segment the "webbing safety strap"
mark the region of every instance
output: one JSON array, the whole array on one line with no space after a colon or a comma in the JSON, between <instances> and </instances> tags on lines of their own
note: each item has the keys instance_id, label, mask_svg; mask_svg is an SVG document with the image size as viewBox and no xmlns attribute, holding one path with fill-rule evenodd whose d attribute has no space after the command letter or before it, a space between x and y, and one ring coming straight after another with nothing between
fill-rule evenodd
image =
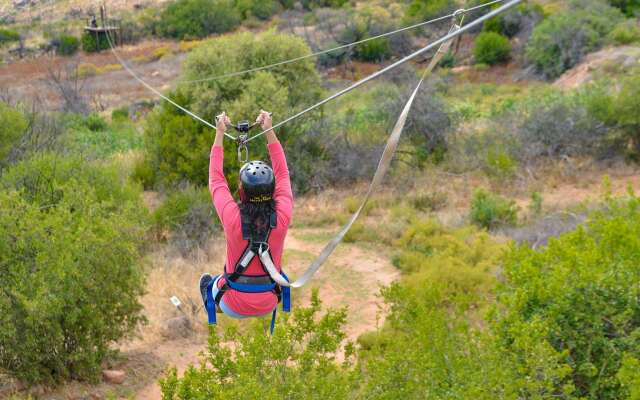
<instances>
[{"instance_id":1,"label":"webbing safety strap","mask_svg":"<svg viewBox=\"0 0 640 400\"><path fill-rule=\"evenodd\" d=\"M380 185L389 168L403 131L409 111L422 84L426 78L434 69L451 46L453 38L441 44L441 45L428 66L404 107L388 139L384 150L369 188L360 206L351 218L326 246L319 255L297 280L291 283L280 274L274 264L267 249L259 248L259 257L272 279L283 288L293 287L298 288L306 284L326 261L359 217L375 189ZM449 33L457 32L461 28L455 21Z\"/></svg>"}]
</instances>

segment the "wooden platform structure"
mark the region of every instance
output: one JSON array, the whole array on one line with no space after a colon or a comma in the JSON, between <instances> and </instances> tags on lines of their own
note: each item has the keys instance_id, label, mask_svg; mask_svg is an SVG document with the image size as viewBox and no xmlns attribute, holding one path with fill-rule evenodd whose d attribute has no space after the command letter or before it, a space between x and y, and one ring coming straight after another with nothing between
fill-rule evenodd
<instances>
[{"instance_id":1,"label":"wooden platform structure","mask_svg":"<svg viewBox=\"0 0 640 400\"><path fill-rule=\"evenodd\" d=\"M105 26L101 27L85 26L84 31L96 37L96 41L98 44L102 40L106 40L108 34L115 47L121 44L120 26Z\"/></svg>"},{"instance_id":2,"label":"wooden platform structure","mask_svg":"<svg viewBox=\"0 0 640 400\"><path fill-rule=\"evenodd\" d=\"M100 8L100 26L98 26L97 20L94 15L87 26L83 30L89 34L94 35L96 39L96 43L101 43L101 41L106 41L107 34L114 46L122 45L121 28L118 20L109 20L107 16L106 8L103 4ZM100 51L100 46L98 46L98 51Z\"/></svg>"}]
</instances>

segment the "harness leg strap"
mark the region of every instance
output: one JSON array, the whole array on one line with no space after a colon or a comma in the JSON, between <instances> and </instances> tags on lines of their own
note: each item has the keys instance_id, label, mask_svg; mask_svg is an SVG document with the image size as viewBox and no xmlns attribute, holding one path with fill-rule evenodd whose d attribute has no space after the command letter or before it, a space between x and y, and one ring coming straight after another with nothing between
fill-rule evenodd
<instances>
[{"instance_id":1,"label":"harness leg strap","mask_svg":"<svg viewBox=\"0 0 640 400\"><path fill-rule=\"evenodd\" d=\"M208 321L209 325L213 325L217 324L216 311L216 303L212 293L213 285L217 283L218 279L216 278L212 279L207 286L206 305L206 309L208 316Z\"/></svg>"},{"instance_id":2,"label":"harness leg strap","mask_svg":"<svg viewBox=\"0 0 640 400\"><path fill-rule=\"evenodd\" d=\"M290 312L291 310L291 288L287 286L281 286L282 304L283 312ZM283 272L281 272L281 275L288 281L290 280L289 279L287 275Z\"/></svg>"},{"instance_id":3,"label":"harness leg strap","mask_svg":"<svg viewBox=\"0 0 640 400\"><path fill-rule=\"evenodd\" d=\"M276 319L277 313L277 306L276 306L273 311L270 326L270 335L273 335L274 330L275 326Z\"/></svg>"}]
</instances>

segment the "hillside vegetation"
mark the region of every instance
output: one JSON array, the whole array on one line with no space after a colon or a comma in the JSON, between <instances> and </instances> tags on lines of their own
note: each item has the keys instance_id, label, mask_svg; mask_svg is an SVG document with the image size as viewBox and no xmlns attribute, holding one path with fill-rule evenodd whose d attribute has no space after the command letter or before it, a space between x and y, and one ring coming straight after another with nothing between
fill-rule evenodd
<instances>
[{"instance_id":1,"label":"hillside vegetation","mask_svg":"<svg viewBox=\"0 0 640 400\"><path fill-rule=\"evenodd\" d=\"M266 335L269 320L233 321L223 317L220 327L207 329L196 282L184 283L198 265L217 270L225 240L207 188L208 158L213 138L212 130L165 101L152 100L110 109L85 89L84 82L108 82L117 105L117 80L127 76L121 65L99 51L109 44L81 33L87 5L79 13L60 3L50 17L25 18L23 9L2 10L0 17L0 54L9 66L52 62L45 82L56 99L15 97L9 85L0 97L0 395L15 398L63 398L56 389L77 385L101 398L139 398L140 386L100 386L102 370L127 363L127 345L145 340L170 318L183 318L185 334L209 340L199 366L166 369L150 362L134 372L135 385L158 383L163 399L262 398L463 399L640 399L640 361L640 202L631 183L607 176L628 174L637 185L640 154L640 2L613 0L527 1L461 37L425 82L414 103L388 178L345 238L350 249L339 256L376 255L326 267L332 270L297 300L292 315L280 315L274 336ZM145 80L161 74L162 65L180 65L179 77L162 88L165 95L210 122L223 110L235 121L252 120L262 108L273 112L276 123L448 32L450 20L262 71L220 78L225 74L308 55L317 50L352 42L489 1L421 0L332 1L174 0L145 3L136 8L114 3L112 16L120 20L129 63ZM297 206L286 263L306 264L360 205L362 190L374 174L385 140L425 66L418 59L285 126L277 132L287 153ZM235 193L240 165L234 143L225 142L225 174ZM353 298L378 324L352 330ZM381 258L392 272L382 280L368 277L366 289L352 277L375 271ZM264 159L267 155L262 139L250 143L251 159ZM168 284L184 301L178 311L166 300L173 295L156 283ZM160 342L182 354L170 331ZM375 316L368 299L379 292L382 303ZM466 23L486 13L495 5L468 14ZM146 54L142 41L161 43ZM51 10L32 4L33 16Z\"/></svg>"}]
</instances>

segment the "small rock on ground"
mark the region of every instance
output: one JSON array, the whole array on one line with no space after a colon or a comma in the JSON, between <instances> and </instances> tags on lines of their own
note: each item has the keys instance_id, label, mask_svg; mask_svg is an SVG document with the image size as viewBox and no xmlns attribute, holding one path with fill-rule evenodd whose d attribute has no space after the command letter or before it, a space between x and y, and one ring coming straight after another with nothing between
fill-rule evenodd
<instances>
[{"instance_id":1,"label":"small rock on ground","mask_svg":"<svg viewBox=\"0 0 640 400\"><path fill-rule=\"evenodd\" d=\"M106 382L112 384L121 384L125 381L126 375L125 371L119 370L104 370L103 373L103 377L105 381Z\"/></svg>"}]
</instances>

